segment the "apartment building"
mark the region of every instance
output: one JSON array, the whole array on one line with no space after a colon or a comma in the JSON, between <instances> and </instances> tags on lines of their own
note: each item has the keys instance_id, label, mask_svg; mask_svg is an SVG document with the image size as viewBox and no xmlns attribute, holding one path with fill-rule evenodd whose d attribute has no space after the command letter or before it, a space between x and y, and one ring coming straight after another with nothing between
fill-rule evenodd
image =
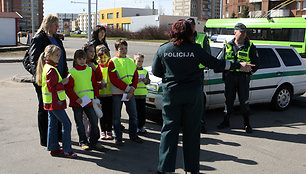
<instances>
[{"instance_id":1,"label":"apartment building","mask_svg":"<svg viewBox=\"0 0 306 174\"><path fill-rule=\"evenodd\" d=\"M101 25L105 25L109 28L121 29L126 31L130 31L131 19L131 17L138 16L146 16L159 14L157 9L152 9L132 8L114 8L116 9L112 9L100 10L100 12L99 16L100 20L99 21Z\"/></svg>"},{"instance_id":2,"label":"apartment building","mask_svg":"<svg viewBox=\"0 0 306 174\"><path fill-rule=\"evenodd\" d=\"M78 14L77 23L79 30L80 30L86 33L88 32L88 13L81 13L83 14ZM96 16L97 16L97 20L98 22L99 20L99 15L96 15L96 13L94 12L95 13L91 13L91 23L92 29L97 25L96 20Z\"/></svg>"},{"instance_id":3,"label":"apartment building","mask_svg":"<svg viewBox=\"0 0 306 174\"><path fill-rule=\"evenodd\" d=\"M207 19L216 18L220 18L220 0L174 0L173 15L178 16L192 16L196 17L200 20Z\"/></svg>"},{"instance_id":4,"label":"apartment building","mask_svg":"<svg viewBox=\"0 0 306 174\"><path fill-rule=\"evenodd\" d=\"M58 17L59 21L59 27L58 31L60 32L64 32L64 34L69 34L69 33L72 29L72 21L76 21L78 17L78 14L68 13L56 13L55 15Z\"/></svg>"},{"instance_id":5,"label":"apartment building","mask_svg":"<svg viewBox=\"0 0 306 174\"><path fill-rule=\"evenodd\" d=\"M18 12L22 17L23 15L23 19L18 19L18 31L31 31L32 29L32 25L31 6L31 0L0 0L0 12ZM34 27L36 31L39 27L43 19L43 0L33 0L34 2Z\"/></svg>"},{"instance_id":6,"label":"apartment building","mask_svg":"<svg viewBox=\"0 0 306 174\"><path fill-rule=\"evenodd\" d=\"M269 14L270 17L300 17L304 15L306 15L306 0L272 0L223 0L223 18L229 18L233 17L234 14L236 18L237 17L243 17L243 13L246 6L249 8L248 12L249 10L248 16L252 18L262 17L266 17Z\"/></svg>"}]
</instances>

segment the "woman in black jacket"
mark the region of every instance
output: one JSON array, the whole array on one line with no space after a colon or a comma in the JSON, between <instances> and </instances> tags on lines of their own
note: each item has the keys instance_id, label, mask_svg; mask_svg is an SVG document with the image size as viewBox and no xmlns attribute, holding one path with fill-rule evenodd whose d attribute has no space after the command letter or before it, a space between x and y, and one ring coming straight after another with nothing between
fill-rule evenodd
<instances>
[{"instance_id":1,"label":"woman in black jacket","mask_svg":"<svg viewBox=\"0 0 306 174\"><path fill-rule=\"evenodd\" d=\"M110 56L110 50L106 41L106 28L104 26L98 25L97 25L95 29L93 31L91 43L95 46L93 47L96 48L96 46L100 45L104 45L107 49L106 54L107 54L109 58ZM96 51L95 52L96 54Z\"/></svg>"},{"instance_id":2,"label":"woman in black jacket","mask_svg":"<svg viewBox=\"0 0 306 174\"><path fill-rule=\"evenodd\" d=\"M40 144L43 146L47 146L48 121L48 113L43 107L42 95L41 86L38 86L35 82L36 70L38 59L41 53L43 53L46 46L52 44L57 45L61 50L61 57L58 64L57 68L62 78L66 77L68 69L66 59L66 53L62 42L59 38L57 34L58 24L58 17L51 15L47 15L43 20L39 29L34 37L31 41L31 45L29 49L29 55L31 67L31 71L33 76L33 84L36 91L39 104L38 107L38 125L40 136ZM59 139L61 139L61 123L58 127L59 133Z\"/></svg>"}]
</instances>

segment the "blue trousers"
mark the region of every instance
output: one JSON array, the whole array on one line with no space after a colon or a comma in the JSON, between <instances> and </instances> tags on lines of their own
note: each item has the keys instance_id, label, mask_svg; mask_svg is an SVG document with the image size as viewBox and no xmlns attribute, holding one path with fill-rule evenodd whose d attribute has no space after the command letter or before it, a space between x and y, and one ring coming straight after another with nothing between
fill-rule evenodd
<instances>
[{"instance_id":1,"label":"blue trousers","mask_svg":"<svg viewBox=\"0 0 306 174\"><path fill-rule=\"evenodd\" d=\"M48 113L48 131L47 146L47 150L49 151L58 150L60 147L58 141L59 143L58 134L58 121L60 121L61 122L63 127L62 132L62 144L63 150L65 153L69 153L72 152L71 143L71 123L69 118L65 111L66 110L49 110Z\"/></svg>"},{"instance_id":2,"label":"blue trousers","mask_svg":"<svg viewBox=\"0 0 306 174\"><path fill-rule=\"evenodd\" d=\"M122 133L120 125L121 124L120 119L121 121L121 113L123 101L121 101L122 96L114 96L113 94L112 99L113 103L113 122L115 137L116 140L122 140ZM129 136L130 138L134 138L137 137L137 125L138 123L137 118L137 114L135 98L133 95L129 100L130 101L124 101L129 118Z\"/></svg>"}]
</instances>

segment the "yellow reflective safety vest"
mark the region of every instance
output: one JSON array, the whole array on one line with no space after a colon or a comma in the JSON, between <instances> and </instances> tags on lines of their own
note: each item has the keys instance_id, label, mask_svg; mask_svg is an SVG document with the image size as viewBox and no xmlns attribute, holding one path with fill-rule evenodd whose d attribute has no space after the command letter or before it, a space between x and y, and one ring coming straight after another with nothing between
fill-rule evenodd
<instances>
[{"instance_id":1,"label":"yellow reflective safety vest","mask_svg":"<svg viewBox=\"0 0 306 174\"><path fill-rule=\"evenodd\" d=\"M134 95L147 95L148 93L146 86L144 82L138 82L137 87L134 93ZM137 70L140 77L140 74L144 74L144 77L146 77L148 73L148 71L144 69L142 70Z\"/></svg>"},{"instance_id":2,"label":"yellow reflective safety vest","mask_svg":"<svg viewBox=\"0 0 306 174\"><path fill-rule=\"evenodd\" d=\"M115 57L111 59L113 62L115 66L115 68L111 71L113 72L117 71L117 74L119 78L120 79L128 85L132 84L132 80L134 75L135 69L136 71L136 66L134 62L131 58L125 57L127 58L121 58Z\"/></svg>"},{"instance_id":3,"label":"yellow reflective safety vest","mask_svg":"<svg viewBox=\"0 0 306 174\"><path fill-rule=\"evenodd\" d=\"M195 43L202 45L201 46L202 49L203 47L203 45L205 37L207 37L207 35L203 33L197 33L197 35ZM199 63L199 68L202 69L206 68L205 67L204 65L200 64Z\"/></svg>"},{"instance_id":4,"label":"yellow reflective safety vest","mask_svg":"<svg viewBox=\"0 0 306 174\"><path fill-rule=\"evenodd\" d=\"M58 75L58 82L59 84L62 80L61 76L58 71L54 66L47 64L45 64L43 69L42 76L42 93L43 103L46 104L51 104L52 102L52 93L48 90L47 83L47 75L48 71L52 68L55 69ZM66 95L65 90L60 90L62 91L57 91L58 100L61 101L65 100L66 99Z\"/></svg>"},{"instance_id":5,"label":"yellow reflective safety vest","mask_svg":"<svg viewBox=\"0 0 306 174\"><path fill-rule=\"evenodd\" d=\"M251 63L250 56L249 58L250 49L253 43L251 42L250 41L249 47L242 49L244 50L239 50L237 53L237 61L242 62ZM234 61L235 59L235 52L234 54L233 46L230 44L226 44L226 48L225 59L229 61ZM240 69L236 69L234 70L229 70L232 71L241 71Z\"/></svg>"},{"instance_id":6,"label":"yellow reflective safety vest","mask_svg":"<svg viewBox=\"0 0 306 174\"><path fill-rule=\"evenodd\" d=\"M74 85L73 89L74 91L80 99L86 95L91 99L95 98L94 97L94 94L92 82L91 80L92 76L92 68L91 68L87 66L85 70L76 70L75 68L71 68L69 71L69 72L74 80Z\"/></svg>"},{"instance_id":7,"label":"yellow reflective safety vest","mask_svg":"<svg viewBox=\"0 0 306 174\"><path fill-rule=\"evenodd\" d=\"M108 74L108 67L104 67L102 68L101 69L101 74L102 72L104 82L107 84L106 88L102 89L99 89L99 94L102 95L111 95L111 84Z\"/></svg>"}]
</instances>

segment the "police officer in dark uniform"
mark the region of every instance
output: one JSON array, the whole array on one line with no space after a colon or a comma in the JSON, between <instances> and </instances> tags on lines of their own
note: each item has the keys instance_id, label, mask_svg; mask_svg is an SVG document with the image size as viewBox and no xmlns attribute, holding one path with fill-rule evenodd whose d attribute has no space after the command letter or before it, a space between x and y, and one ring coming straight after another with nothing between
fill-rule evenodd
<instances>
[{"instance_id":1,"label":"police officer in dark uniform","mask_svg":"<svg viewBox=\"0 0 306 174\"><path fill-rule=\"evenodd\" d=\"M183 138L184 171L194 173L199 173L200 134L201 123L200 122L203 110L203 72L198 66L200 63L210 68L215 68L228 70L231 69L241 69L246 71L250 69L249 64L236 62L230 62L226 60L219 60L209 55L202 49L200 45L193 43L193 35L190 23L182 19L173 24L169 34L170 38L170 42L163 44L156 53L152 67L152 73L156 76L162 78L163 97L162 101L163 105L162 111L163 125L161 132L161 137L159 151L159 156L158 173L171 172L175 171L178 138L180 129L182 126Z\"/></svg>"},{"instance_id":2,"label":"police officer in dark uniform","mask_svg":"<svg viewBox=\"0 0 306 174\"><path fill-rule=\"evenodd\" d=\"M222 55L223 53L223 58L229 61L235 61L246 62L250 63L254 65L250 71L242 71L238 69L223 72L223 78L225 85L225 96L226 100L225 102L226 106L224 119L222 123L217 128L222 129L229 127L229 118L233 111L233 107L236 96L237 91L240 104L241 110L244 120L244 128L247 133L252 133L252 129L250 125L249 117L250 111L248 102L249 96L249 88L250 78L252 74L256 72L258 68L256 65L258 65L258 57L257 53L256 48L246 37L246 26L241 23L237 23L234 28L235 38L226 44L223 50Z\"/></svg>"},{"instance_id":3,"label":"police officer in dark uniform","mask_svg":"<svg viewBox=\"0 0 306 174\"><path fill-rule=\"evenodd\" d=\"M193 33L194 37L193 38L193 42L198 44L201 45L202 49L204 49L210 56L211 52L211 48L210 48L208 36L204 33L197 33L197 31L195 29L196 24L194 18L187 18L186 21L188 21L191 25L191 26ZM206 114L204 110L203 113L201 121L201 133L205 133L207 132L206 125ZM206 67L201 64L199 65L200 69L204 70L205 68ZM203 105L205 109L206 104L206 100L205 96L204 96L204 100ZM203 32L205 32L205 26L203 29ZM204 92L204 88L203 91L201 92ZM202 94L204 95L204 93Z\"/></svg>"}]
</instances>

